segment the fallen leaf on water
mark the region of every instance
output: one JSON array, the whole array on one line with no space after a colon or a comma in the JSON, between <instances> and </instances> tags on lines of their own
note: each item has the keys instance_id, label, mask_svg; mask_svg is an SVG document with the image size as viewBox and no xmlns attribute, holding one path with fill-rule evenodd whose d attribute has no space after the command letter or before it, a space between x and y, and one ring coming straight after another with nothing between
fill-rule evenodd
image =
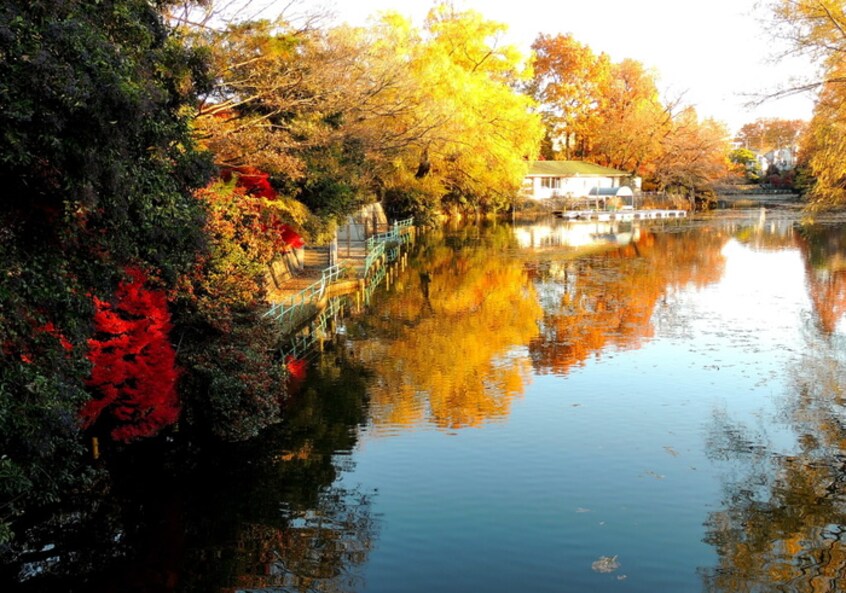
<instances>
[{"instance_id":1,"label":"fallen leaf on water","mask_svg":"<svg viewBox=\"0 0 846 593\"><path fill-rule=\"evenodd\" d=\"M617 561L618 555L612 556L602 556L597 560L592 563L591 567L593 571L601 573L610 573L615 571L620 568L620 563Z\"/></svg>"}]
</instances>

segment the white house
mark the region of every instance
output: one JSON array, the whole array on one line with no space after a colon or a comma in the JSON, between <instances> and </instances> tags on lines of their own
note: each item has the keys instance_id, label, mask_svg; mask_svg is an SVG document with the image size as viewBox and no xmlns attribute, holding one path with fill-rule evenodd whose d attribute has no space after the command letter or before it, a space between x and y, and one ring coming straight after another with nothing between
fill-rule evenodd
<instances>
[{"instance_id":1,"label":"white house","mask_svg":"<svg viewBox=\"0 0 846 593\"><path fill-rule=\"evenodd\" d=\"M579 161L535 161L530 163L528 172L524 180L523 188L527 197L536 200L544 200L557 197L580 198L598 194L600 189L617 188L632 182L632 175L627 172Z\"/></svg>"},{"instance_id":2,"label":"white house","mask_svg":"<svg viewBox=\"0 0 846 593\"><path fill-rule=\"evenodd\" d=\"M785 148L781 148L768 152L764 156L769 166L775 165L780 171L790 170L795 168L796 164L796 150L792 148L789 147Z\"/></svg>"}]
</instances>

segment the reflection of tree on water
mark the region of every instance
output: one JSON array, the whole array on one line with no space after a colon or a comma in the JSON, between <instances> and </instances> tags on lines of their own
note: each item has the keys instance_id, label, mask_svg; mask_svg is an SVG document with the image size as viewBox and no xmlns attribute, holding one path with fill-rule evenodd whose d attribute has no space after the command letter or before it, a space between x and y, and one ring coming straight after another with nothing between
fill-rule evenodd
<instances>
[{"instance_id":1,"label":"reflection of tree on water","mask_svg":"<svg viewBox=\"0 0 846 593\"><path fill-rule=\"evenodd\" d=\"M65 517L64 528L43 534L34 550L41 550L49 541L46 554L32 554L22 559L30 577L15 585L15 590L72 592L227 591L238 589L283 588L287 591L355 591L361 588L356 570L367 558L378 529L370 511L371 494L341 488L334 483L357 440L358 427L365 422L367 412L366 389L362 369L327 360L311 371L309 379L286 413L287 421L248 443L224 447L205 446L187 463L164 458L153 450L124 461L108 496L94 504L92 513Z\"/></svg>"},{"instance_id":2,"label":"reflection of tree on water","mask_svg":"<svg viewBox=\"0 0 846 593\"><path fill-rule=\"evenodd\" d=\"M289 411L282 440L273 450L267 483L261 475L257 496L247 502L253 510L257 501L265 507L266 515L247 516L237 537L237 551L233 557L233 569L226 581L239 589L284 588L291 591L355 591L361 588L356 568L364 563L372 546L377 527L371 515L369 494L342 488L334 484L357 440L357 430L366 420L367 410L365 372L342 361L338 365L325 356L324 361L310 371L309 379ZM201 559L216 556L218 549L202 550Z\"/></svg>"},{"instance_id":3,"label":"reflection of tree on water","mask_svg":"<svg viewBox=\"0 0 846 593\"><path fill-rule=\"evenodd\" d=\"M429 312L434 312L430 299L430 293L429 289L431 282L431 273L427 270L423 270L419 272L420 286L424 301L425 307Z\"/></svg>"},{"instance_id":4,"label":"reflection of tree on water","mask_svg":"<svg viewBox=\"0 0 846 593\"><path fill-rule=\"evenodd\" d=\"M846 228L842 225L818 225L803 225L797 235L797 241L803 254L810 297L822 331L827 334L833 333L838 322L846 311Z\"/></svg>"},{"instance_id":5,"label":"reflection of tree on water","mask_svg":"<svg viewBox=\"0 0 846 593\"><path fill-rule=\"evenodd\" d=\"M704 572L707 590L729 593L748 592L833 592L846 590L846 544L843 540L846 527L846 351L843 344L822 336L809 324L807 328L805 355L791 369L793 379L786 412L797 440L795 453L780 454L772 450L764 435L752 435L748 430L723 421L717 423L709 446L713 455L731 460L745 469L742 478L726 484L725 509L709 516L706 541L715 547L719 557L719 565Z\"/></svg>"},{"instance_id":6,"label":"reflection of tree on water","mask_svg":"<svg viewBox=\"0 0 846 593\"><path fill-rule=\"evenodd\" d=\"M755 250L770 251L778 251L795 246L796 225L794 215L780 216L778 211L770 211L763 208L756 211L747 212L736 218L729 218L719 225L741 243Z\"/></svg>"},{"instance_id":7,"label":"reflection of tree on water","mask_svg":"<svg viewBox=\"0 0 846 593\"><path fill-rule=\"evenodd\" d=\"M717 280L722 274L724 261L721 250L728 236L719 232L687 232L675 234L656 234L643 230L637 242L602 254L578 259L563 265L537 268L534 273L537 290L542 296L544 315L540 334L531 341L530 350L535 368L542 372L565 374L569 369L609 346L620 348L638 348L643 340L651 336L653 331L651 320L656 304L669 290L691 284L702 286Z\"/></svg>"},{"instance_id":8,"label":"reflection of tree on water","mask_svg":"<svg viewBox=\"0 0 846 593\"><path fill-rule=\"evenodd\" d=\"M374 339L356 345L358 354L371 366L378 369L379 382L371 387L371 411L375 427L416 424L428 420L443 429L472 426L507 415L513 398L522 394L530 369L526 356L518 351L536 332L540 311L534 291L521 262L509 256L512 240L509 227L486 229L468 227L441 234L434 231L422 239L418 255L410 263L412 270L398 279L391 293L374 304L374 313L358 321Z\"/></svg>"}]
</instances>

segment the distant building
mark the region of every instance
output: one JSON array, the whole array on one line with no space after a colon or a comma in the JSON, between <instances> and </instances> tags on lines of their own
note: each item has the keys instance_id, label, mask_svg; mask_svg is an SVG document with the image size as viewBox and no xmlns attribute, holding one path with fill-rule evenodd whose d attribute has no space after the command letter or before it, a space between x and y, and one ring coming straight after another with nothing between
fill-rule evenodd
<instances>
[{"instance_id":1,"label":"distant building","mask_svg":"<svg viewBox=\"0 0 846 593\"><path fill-rule=\"evenodd\" d=\"M524 180L523 186L525 195L529 198L537 200L544 200L552 198L583 198L599 194L601 190L634 185L637 190L640 179L626 172L581 161L535 161L530 163L529 170Z\"/></svg>"},{"instance_id":2,"label":"distant building","mask_svg":"<svg viewBox=\"0 0 846 593\"><path fill-rule=\"evenodd\" d=\"M769 166L774 166L780 171L793 170L796 165L796 151L792 148L788 147L774 150L767 153L764 156Z\"/></svg>"}]
</instances>

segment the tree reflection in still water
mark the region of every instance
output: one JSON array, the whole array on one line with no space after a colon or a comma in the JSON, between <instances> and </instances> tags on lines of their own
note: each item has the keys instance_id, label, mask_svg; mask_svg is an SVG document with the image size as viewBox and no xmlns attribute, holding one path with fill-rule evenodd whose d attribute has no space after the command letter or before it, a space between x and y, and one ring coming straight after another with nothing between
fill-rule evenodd
<instances>
[{"instance_id":1,"label":"tree reflection in still water","mask_svg":"<svg viewBox=\"0 0 846 593\"><path fill-rule=\"evenodd\" d=\"M358 439L358 429L367 420L366 372L357 364L327 357L310 371L308 380L286 412L286 422L247 443L223 447L206 444L198 454L172 458L158 451L133 448L133 457L123 459L110 490L101 501L90 501L88 512L66 517L66 523L35 534L46 552L25 555L17 574L28 577L12 585L13 590L47 592L202 592L269 589L274 591L353 592L362 589L358 570L368 557L379 528L371 512L372 494L342 487L335 483Z\"/></svg>"},{"instance_id":2,"label":"tree reflection in still water","mask_svg":"<svg viewBox=\"0 0 846 593\"><path fill-rule=\"evenodd\" d=\"M643 340L652 336L653 330L651 319L657 303L672 290L690 284L700 287L719 280L725 263L721 250L728 238L727 233L711 229L671 234L656 234L643 228L637 241L609 252L564 263L557 263L539 268L535 276L540 293L545 295L542 331L531 341L530 350L535 369L541 372L563 374L608 347L630 349L639 348Z\"/></svg>"},{"instance_id":3,"label":"tree reflection in still water","mask_svg":"<svg viewBox=\"0 0 846 593\"><path fill-rule=\"evenodd\" d=\"M216 559L229 557L232 561L225 574L220 574L221 591L264 590L300 592L352 593L362 588L358 569L365 563L377 535L378 525L371 513L372 494L342 487L336 483L339 474L350 461L350 454L358 439L358 428L366 422L367 410L366 388L368 372L341 356L339 360L328 355L309 370L309 378L286 413L288 420L278 440L263 442L270 447L261 459L260 471L252 470L253 490L241 494L243 512L229 537L203 549L186 565L199 568L191 573L200 579L192 591L210 590L202 583L202 575ZM222 513L234 501L220 500ZM206 510L200 517L215 518L215 512Z\"/></svg>"},{"instance_id":4,"label":"tree reflection in still water","mask_svg":"<svg viewBox=\"0 0 846 593\"><path fill-rule=\"evenodd\" d=\"M367 334L379 338L365 341L357 346L359 356L376 371L380 381L371 387L371 415L375 427L411 426L425 421L445 430L473 426L507 415L513 398L523 393L530 371L529 361L519 350L536 334L541 312L533 287L521 262L507 256L511 238L509 226L483 230L472 227L442 235L433 231L424 239L421 251L411 264L412 268L395 286L392 294L376 303L373 315L361 320Z\"/></svg>"},{"instance_id":5,"label":"tree reflection in still water","mask_svg":"<svg viewBox=\"0 0 846 593\"><path fill-rule=\"evenodd\" d=\"M803 254L809 291L815 313L821 329L825 334L832 334L835 330L838 322L846 311L846 228L842 225L804 225L797 234L797 242Z\"/></svg>"},{"instance_id":6,"label":"tree reflection in still water","mask_svg":"<svg viewBox=\"0 0 846 593\"><path fill-rule=\"evenodd\" d=\"M843 538L846 521L846 378L846 351L843 339L820 333L816 324L807 323L804 355L790 370L792 379L784 413L797 440L794 452L778 453L763 433L732 425L725 418L716 424L710 445L712 455L733 461L742 469L741 478L725 484L725 509L711 514L708 521L706 542L714 546L719 556L718 566L703 572L708 591L729 593L764 592L834 593L846 588L846 549Z\"/></svg>"}]
</instances>

